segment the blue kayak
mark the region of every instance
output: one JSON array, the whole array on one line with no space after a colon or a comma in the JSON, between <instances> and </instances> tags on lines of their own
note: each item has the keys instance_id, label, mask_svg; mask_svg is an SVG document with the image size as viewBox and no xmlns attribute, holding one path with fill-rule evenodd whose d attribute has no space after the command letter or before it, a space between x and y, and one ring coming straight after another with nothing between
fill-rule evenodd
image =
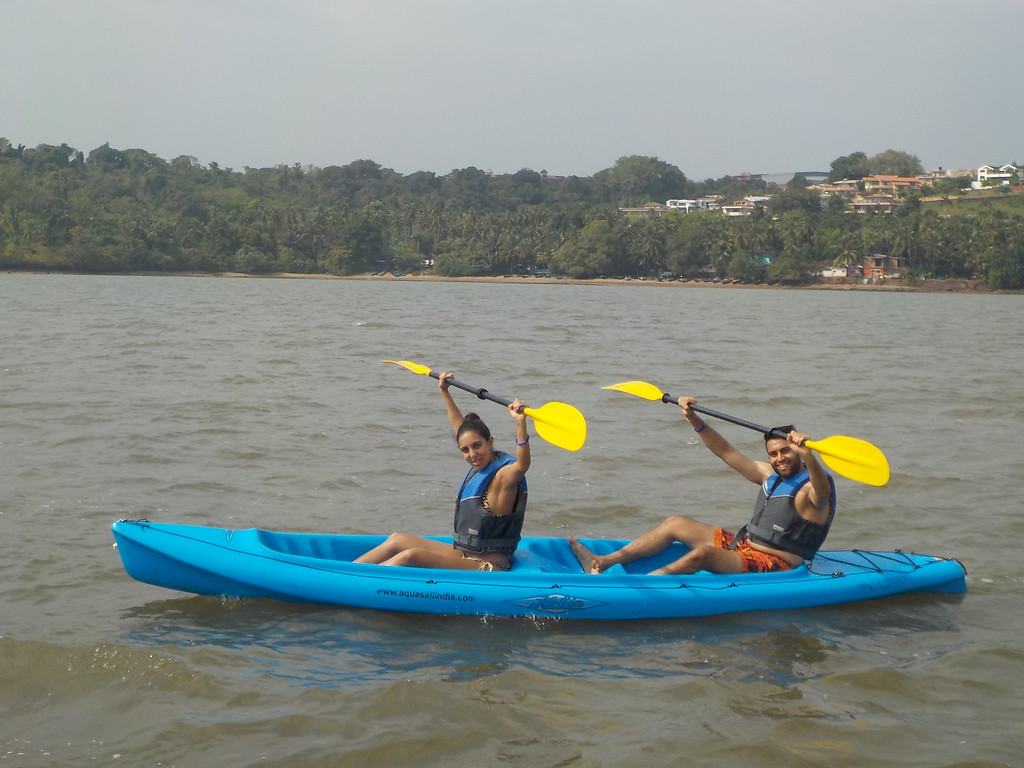
<instances>
[{"instance_id":1,"label":"blue kayak","mask_svg":"<svg viewBox=\"0 0 1024 768\"><path fill-rule=\"evenodd\" d=\"M682 556L688 550L678 543L660 555L594 575L584 573L565 538L522 538L509 572L485 572L356 564L352 560L384 540L385 536L290 533L121 520L111 527L126 573L139 581L183 592L234 598L268 598L291 602L427 614L458 614L610 620L695 617L746 611L790 609L841 604L913 592L965 592L965 569L957 560L902 552L822 551L810 562L790 571L767 574L716 575L705 572L683 576L650 576L646 573ZM580 539L595 554L608 554L627 542L618 540Z\"/></svg>"}]
</instances>

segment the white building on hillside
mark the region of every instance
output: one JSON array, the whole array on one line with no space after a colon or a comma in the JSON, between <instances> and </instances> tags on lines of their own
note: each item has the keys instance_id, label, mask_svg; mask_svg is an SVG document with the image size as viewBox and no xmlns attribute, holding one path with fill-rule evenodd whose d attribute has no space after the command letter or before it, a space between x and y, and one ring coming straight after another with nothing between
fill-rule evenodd
<instances>
[{"instance_id":1,"label":"white building on hillside","mask_svg":"<svg viewBox=\"0 0 1024 768\"><path fill-rule=\"evenodd\" d=\"M666 208L683 213L689 213L697 211L707 212L717 210L721 202L721 196L713 195L695 199L674 199L666 201Z\"/></svg>"},{"instance_id":2,"label":"white building on hillside","mask_svg":"<svg viewBox=\"0 0 1024 768\"><path fill-rule=\"evenodd\" d=\"M1023 168L1011 163L997 167L989 165L983 165L977 169L976 179L971 186L975 189L994 186L1008 185L1020 180Z\"/></svg>"}]
</instances>

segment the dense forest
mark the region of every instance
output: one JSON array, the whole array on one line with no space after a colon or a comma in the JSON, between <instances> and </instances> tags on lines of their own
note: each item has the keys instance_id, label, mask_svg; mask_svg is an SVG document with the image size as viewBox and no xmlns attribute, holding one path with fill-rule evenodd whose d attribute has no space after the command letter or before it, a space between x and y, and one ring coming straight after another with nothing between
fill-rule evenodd
<instances>
[{"instance_id":1,"label":"dense forest","mask_svg":"<svg viewBox=\"0 0 1024 768\"><path fill-rule=\"evenodd\" d=\"M748 282L811 282L827 264L858 264L873 254L901 257L909 281L933 277L983 279L996 288L1024 288L1024 207L937 207L913 193L893 215L850 215L839 198L823 198L798 176L781 190L756 179L689 180L681 170L654 157L629 156L591 177L557 177L527 169L511 174L494 174L472 167L440 175L428 171L402 175L367 159L325 168L285 166L234 171L184 155L168 161L140 149L117 150L105 144L86 154L67 145L26 148L0 138L0 268L109 272L168 271L347 274L428 272L446 276L533 274L542 271L574 277L655 276L668 271L682 277L714 276ZM728 202L749 195L772 195L764 208L745 218L698 212L632 217L620 213L619 207L719 194ZM871 158L856 152L832 163L833 176L920 170L915 156L891 151ZM958 189L941 190L950 200Z\"/></svg>"}]
</instances>

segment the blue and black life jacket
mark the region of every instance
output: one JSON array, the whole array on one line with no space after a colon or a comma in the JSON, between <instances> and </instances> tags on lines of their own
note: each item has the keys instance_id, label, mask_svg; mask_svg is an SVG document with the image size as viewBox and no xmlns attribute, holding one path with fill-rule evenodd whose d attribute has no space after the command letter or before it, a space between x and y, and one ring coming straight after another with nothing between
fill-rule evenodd
<instances>
[{"instance_id":1,"label":"blue and black life jacket","mask_svg":"<svg viewBox=\"0 0 1024 768\"><path fill-rule=\"evenodd\" d=\"M462 483L457 496L454 526L453 543L455 548L473 554L498 553L510 555L516 550L521 537L527 500L527 484L524 476L520 481L512 513L505 515L497 515L486 509L483 503L487 489L494 477L501 468L515 462L516 458L504 452L497 451L495 460L479 471L471 467Z\"/></svg>"},{"instance_id":2,"label":"blue and black life jacket","mask_svg":"<svg viewBox=\"0 0 1024 768\"><path fill-rule=\"evenodd\" d=\"M761 486L755 506L754 516L746 526L746 533L753 542L798 555L807 560L812 559L825 540L835 514L837 501L834 480L827 474L831 489L828 518L824 524L809 521L799 515L795 506L795 495L810 480L808 470L804 468L793 476L784 479L776 473L768 477Z\"/></svg>"}]
</instances>

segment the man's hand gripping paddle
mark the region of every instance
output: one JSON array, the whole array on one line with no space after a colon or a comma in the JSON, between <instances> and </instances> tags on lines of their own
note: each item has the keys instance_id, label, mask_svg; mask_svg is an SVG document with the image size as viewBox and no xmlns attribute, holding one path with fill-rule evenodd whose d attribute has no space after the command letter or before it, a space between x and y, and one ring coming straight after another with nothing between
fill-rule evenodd
<instances>
[{"instance_id":1,"label":"man's hand gripping paddle","mask_svg":"<svg viewBox=\"0 0 1024 768\"><path fill-rule=\"evenodd\" d=\"M840 475L868 485L883 486L888 482L890 475L889 465L882 451L872 444L856 438L844 436L831 436L819 441L807 440L805 444L820 454L825 464ZM677 404L679 399L663 392L653 384L641 381L629 381L602 387L606 389L624 392L649 400ZM765 434L769 433L769 428L694 404L691 409L703 415L727 421ZM786 434L774 429L771 435L785 439Z\"/></svg>"}]
</instances>

